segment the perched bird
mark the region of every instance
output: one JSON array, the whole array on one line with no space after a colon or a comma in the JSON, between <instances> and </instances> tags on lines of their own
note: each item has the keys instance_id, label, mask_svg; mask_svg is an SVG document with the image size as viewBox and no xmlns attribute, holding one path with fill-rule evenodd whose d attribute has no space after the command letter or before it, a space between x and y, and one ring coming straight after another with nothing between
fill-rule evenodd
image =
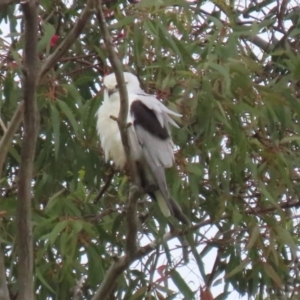
<instances>
[{"instance_id":1,"label":"perched bird","mask_svg":"<svg viewBox=\"0 0 300 300\"><path fill-rule=\"evenodd\" d=\"M140 87L139 79L134 75L124 71L124 77L128 94L128 113L127 122L133 124L128 129L128 135L132 158L136 163L142 186L146 193L153 199L157 201L162 212L167 217L172 215L185 224L189 224L189 220L182 212L180 207L170 195L167 187L164 169L172 166L174 161L173 144L172 140L170 136L169 124L179 127L169 115L180 117L181 115L172 111L162 104L155 96L147 94ZM120 108L120 96L117 81L114 73L104 77L104 99L102 104L96 114L97 120L97 129L105 155L106 160L112 159L118 169L124 168L126 163L126 158L117 122L109 117L112 116L118 116Z\"/></svg>"}]
</instances>

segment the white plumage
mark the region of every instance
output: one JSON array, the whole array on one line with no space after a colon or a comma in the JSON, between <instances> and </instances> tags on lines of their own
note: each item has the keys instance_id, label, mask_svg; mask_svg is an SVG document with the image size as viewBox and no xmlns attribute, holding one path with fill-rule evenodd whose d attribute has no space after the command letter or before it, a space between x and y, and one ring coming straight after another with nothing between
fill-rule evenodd
<instances>
[{"instance_id":1,"label":"white plumage","mask_svg":"<svg viewBox=\"0 0 300 300\"><path fill-rule=\"evenodd\" d=\"M128 95L128 111L127 122L133 125L128 127L128 134L132 158L139 163L142 184L146 192L157 201L164 215L169 216L171 213L184 223L188 223L187 219L183 214L177 203L169 196L164 173L164 169L172 166L174 161L173 144L171 137L170 138L169 124L176 126L178 125L171 119L169 115L178 116L182 116L170 110L152 95L147 94L141 89L137 77L131 73L125 72L124 77L126 84ZM105 153L106 160L112 159L118 169L123 169L126 163L126 159L117 122L109 117L112 116L118 117L120 106L120 97L115 74L110 74L104 78L104 99L102 104L96 114L97 120L97 131L100 137L102 147ZM157 187L155 191L149 191L147 187L154 184Z\"/></svg>"}]
</instances>

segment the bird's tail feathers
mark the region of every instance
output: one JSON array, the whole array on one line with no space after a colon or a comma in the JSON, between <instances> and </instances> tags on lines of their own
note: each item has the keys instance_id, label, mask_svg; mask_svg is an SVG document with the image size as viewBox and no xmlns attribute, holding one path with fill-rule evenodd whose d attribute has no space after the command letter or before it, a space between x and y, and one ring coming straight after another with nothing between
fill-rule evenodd
<instances>
[{"instance_id":1,"label":"bird's tail feathers","mask_svg":"<svg viewBox=\"0 0 300 300\"><path fill-rule=\"evenodd\" d=\"M170 217L171 213L169 206L167 202L160 191L159 190L154 193L154 195L156 200L160 208L160 209L165 217Z\"/></svg>"},{"instance_id":2,"label":"bird's tail feathers","mask_svg":"<svg viewBox=\"0 0 300 300\"><path fill-rule=\"evenodd\" d=\"M168 200L168 204L170 205L170 209L173 216L184 224L188 226L190 225L190 221L189 220L186 216L182 211L179 205L175 200L170 197Z\"/></svg>"},{"instance_id":3,"label":"bird's tail feathers","mask_svg":"<svg viewBox=\"0 0 300 300\"><path fill-rule=\"evenodd\" d=\"M154 195L156 200L164 216L169 217L171 216L171 214L177 219L186 225L190 225L190 221L189 220L182 211L180 207L175 200L170 197L166 198L162 194L159 190L154 193Z\"/></svg>"}]
</instances>

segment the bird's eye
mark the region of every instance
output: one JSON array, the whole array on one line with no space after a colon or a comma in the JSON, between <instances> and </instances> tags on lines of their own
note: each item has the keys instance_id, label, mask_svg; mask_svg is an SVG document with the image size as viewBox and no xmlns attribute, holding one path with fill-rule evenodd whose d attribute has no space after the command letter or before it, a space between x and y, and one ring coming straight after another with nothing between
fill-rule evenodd
<instances>
[{"instance_id":1,"label":"bird's eye","mask_svg":"<svg viewBox=\"0 0 300 300\"><path fill-rule=\"evenodd\" d=\"M118 89L118 85L116 85L115 88Z\"/></svg>"}]
</instances>

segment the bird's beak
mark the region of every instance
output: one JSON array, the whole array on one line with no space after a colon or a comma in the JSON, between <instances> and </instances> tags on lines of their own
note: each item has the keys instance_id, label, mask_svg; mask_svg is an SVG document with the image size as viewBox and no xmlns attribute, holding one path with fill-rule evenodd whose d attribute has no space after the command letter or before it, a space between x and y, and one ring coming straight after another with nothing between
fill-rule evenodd
<instances>
[{"instance_id":1,"label":"bird's beak","mask_svg":"<svg viewBox=\"0 0 300 300\"><path fill-rule=\"evenodd\" d=\"M114 88L112 89L107 89L107 91L110 98L111 96L112 95L115 93L118 92L118 89Z\"/></svg>"}]
</instances>

